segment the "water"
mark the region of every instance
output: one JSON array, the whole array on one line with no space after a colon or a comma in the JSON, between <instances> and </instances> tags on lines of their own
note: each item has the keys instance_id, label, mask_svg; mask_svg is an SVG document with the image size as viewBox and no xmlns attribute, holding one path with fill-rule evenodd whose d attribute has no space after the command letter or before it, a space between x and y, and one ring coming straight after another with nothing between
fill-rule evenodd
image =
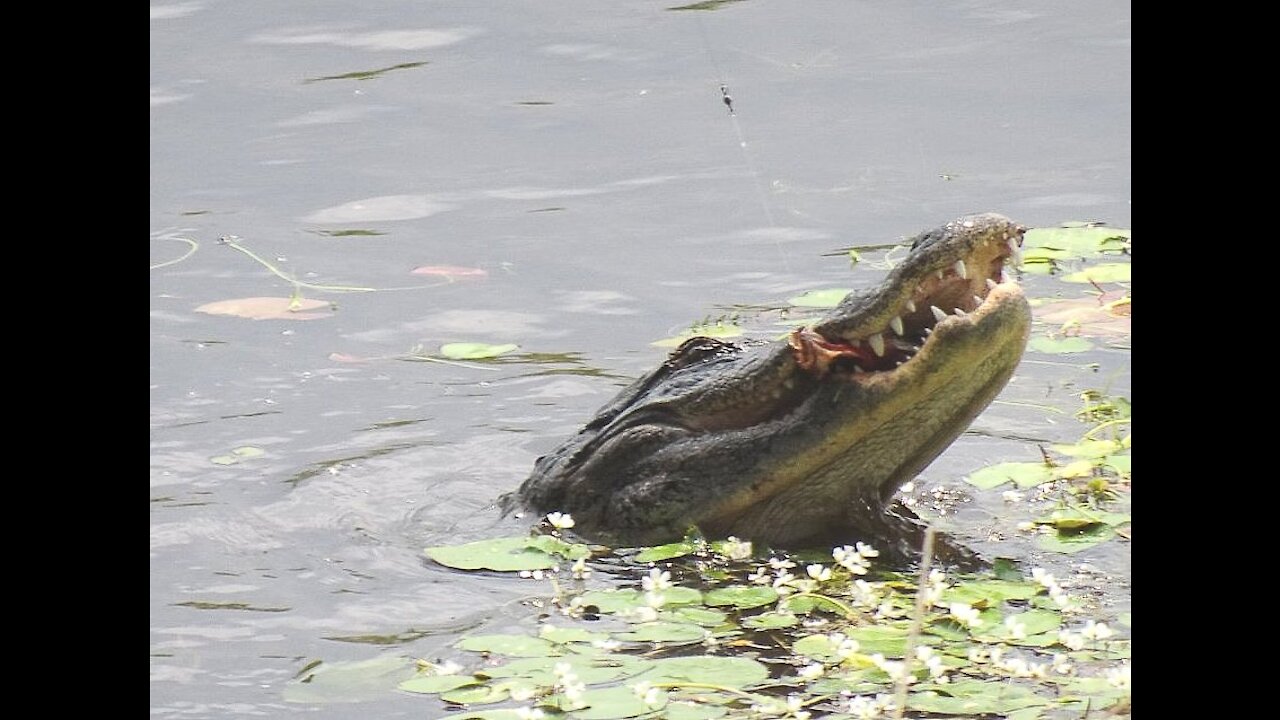
<instances>
[{"instance_id":1,"label":"water","mask_svg":"<svg viewBox=\"0 0 1280 720\"><path fill-rule=\"evenodd\" d=\"M652 342L745 305L777 305L807 289L871 286L882 272L828 255L844 245L890 242L970 211L998 211L1034 226L1088 218L1130 227L1130 9L1102 1L1053 6L991 1L932 8L859 2L735 3L713 12L669 12L660 3L276 3L188 2L151 5L151 265L177 259L196 241L197 252L151 274L151 713L163 717L439 715L434 700L372 691L357 704L286 703L284 687L306 664L394 656L438 657L463 632L531 627L534 618L515 600L537 590L512 579L451 573L421 561L423 546L522 532L526 522L499 519L491 504L625 382L665 357ZM954 487L967 472L1001 460L1033 460L1028 440L1075 441L1075 391L1103 387L1128 396L1128 351L1106 350L1069 359L1032 353L1002 399L1058 406L1066 416L999 403L921 477L920 488ZM298 282L376 288L375 293L300 289L301 297L336 303L313 320L254 320L194 312L208 302L260 296L290 297L294 287L245 254L216 240L225 234ZM547 361L477 366L400 359L454 341L513 343ZM957 533L982 545L1001 505L981 497L956 514ZM1110 549L1083 558L1122 578L1127 576L1128 552ZM483 278L412 274L422 265L479 268ZM745 312L753 334L773 333L775 316ZM424 62L362 79L319 79ZM1031 295L1067 292L1061 284L1036 279ZM735 119L721 103L720 84L734 97ZM244 446L266 451L257 458L232 454ZM1028 542L1008 546L1037 560Z\"/></svg>"}]
</instances>

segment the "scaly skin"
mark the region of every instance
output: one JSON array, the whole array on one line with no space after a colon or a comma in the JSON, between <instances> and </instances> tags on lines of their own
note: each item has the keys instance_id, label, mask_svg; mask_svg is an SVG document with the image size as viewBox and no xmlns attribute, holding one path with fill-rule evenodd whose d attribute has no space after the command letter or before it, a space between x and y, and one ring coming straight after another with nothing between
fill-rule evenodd
<instances>
[{"instance_id":1,"label":"scaly skin","mask_svg":"<svg viewBox=\"0 0 1280 720\"><path fill-rule=\"evenodd\" d=\"M536 462L534 471L517 492L503 498L504 507L572 513L578 533L603 542L653 545L678 539L695 526L711 537L732 535L773 546L795 547L822 541L861 539L906 545L902 520L884 510L894 493L938 456L1002 390L1020 360L1029 334L1031 311L1016 281L1003 281L1003 265L1020 245L1024 228L997 214L967 216L915 237L911 254L874 290L850 296L821 321L793 332L788 340L743 347L701 337L685 342L662 366L625 389L575 436Z\"/></svg>"}]
</instances>

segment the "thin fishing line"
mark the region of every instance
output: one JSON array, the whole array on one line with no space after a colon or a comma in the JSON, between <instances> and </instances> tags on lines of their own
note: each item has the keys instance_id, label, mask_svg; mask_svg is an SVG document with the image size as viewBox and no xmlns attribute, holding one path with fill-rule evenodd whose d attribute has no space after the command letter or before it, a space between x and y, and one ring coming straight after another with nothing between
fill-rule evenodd
<instances>
[{"instance_id":1,"label":"thin fishing line","mask_svg":"<svg viewBox=\"0 0 1280 720\"><path fill-rule=\"evenodd\" d=\"M728 91L724 76L714 52L700 12L695 12L696 21L705 51L710 59L723 100L728 110L729 116L744 160L751 175L758 199L771 231L776 231L780 228L774 217L759 169L751 152L740 122L733 105L733 101ZM787 273L791 272L788 258L777 235L772 239Z\"/></svg>"}]
</instances>

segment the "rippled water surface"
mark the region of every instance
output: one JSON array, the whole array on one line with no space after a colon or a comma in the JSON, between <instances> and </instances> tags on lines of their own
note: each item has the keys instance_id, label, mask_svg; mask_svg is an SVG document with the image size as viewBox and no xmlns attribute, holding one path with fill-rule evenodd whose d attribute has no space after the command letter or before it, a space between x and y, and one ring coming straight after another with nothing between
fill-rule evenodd
<instances>
[{"instance_id":1,"label":"rippled water surface","mask_svg":"<svg viewBox=\"0 0 1280 720\"><path fill-rule=\"evenodd\" d=\"M500 520L491 502L525 478L533 462L666 351L651 344L704 318L739 313L751 335L777 334L779 315L758 310L817 287L869 287L883 274L869 261L852 270L838 248L895 241L969 211L998 211L1033 226L1085 219L1130 227L1130 29L1128 4L979 1L932 4L853 2L768 3L750 0L707 11L671 11L662 3L178 2L151 5L150 392L151 713L163 717L313 716L432 717L444 711L433 699L376 692L321 706L288 702L283 688L308 664L394 655L439 657L463 631L532 627L532 612L515 601L532 591L518 579L456 574L423 561L423 546L522 532L528 521ZM1128 350L1105 348L1069 358L1032 353L1002 399L922 476L921 487L955 486L968 471L1002 460L1033 460L1034 442L1075 441L1084 427L1070 419L1083 388L1129 395ZM208 303L258 296L332 302L297 318L255 320L196 311ZM519 344L514 360L494 364L411 361L454 341ZM958 534L982 544L1000 504L977 500L957 514ZM1116 604L1126 604L1128 549L1110 548L1086 558L1118 579ZM1061 283L1033 277L1030 295L1060 293ZM734 99L733 117L722 104L721 84Z\"/></svg>"}]
</instances>

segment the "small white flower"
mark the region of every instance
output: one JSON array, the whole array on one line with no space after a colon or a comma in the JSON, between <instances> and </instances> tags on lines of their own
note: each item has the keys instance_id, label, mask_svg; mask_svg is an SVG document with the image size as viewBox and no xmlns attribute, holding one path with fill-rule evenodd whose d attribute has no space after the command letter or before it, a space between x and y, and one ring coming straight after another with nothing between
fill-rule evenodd
<instances>
[{"instance_id":1,"label":"small white flower","mask_svg":"<svg viewBox=\"0 0 1280 720\"><path fill-rule=\"evenodd\" d=\"M664 590L673 587L670 572L656 568L652 568L647 576L642 578L641 582L643 589L647 592L652 592Z\"/></svg>"},{"instance_id":2,"label":"small white flower","mask_svg":"<svg viewBox=\"0 0 1280 720\"><path fill-rule=\"evenodd\" d=\"M810 717L811 713L807 711L803 710L804 701L801 696L792 694L788 696L786 703L785 717L791 717L797 720L806 720Z\"/></svg>"},{"instance_id":3,"label":"small white flower","mask_svg":"<svg viewBox=\"0 0 1280 720\"><path fill-rule=\"evenodd\" d=\"M980 612L967 603L951 603L948 607L949 614L954 617L963 625L973 628L978 627L983 623L979 616Z\"/></svg>"},{"instance_id":4,"label":"small white flower","mask_svg":"<svg viewBox=\"0 0 1280 720\"><path fill-rule=\"evenodd\" d=\"M593 641L592 646L608 651L616 650L622 646L622 642L609 638L606 639Z\"/></svg>"},{"instance_id":5,"label":"small white flower","mask_svg":"<svg viewBox=\"0 0 1280 720\"><path fill-rule=\"evenodd\" d=\"M652 607L646 605L638 607L632 609L631 614L638 622L651 622L656 620L658 616L657 611Z\"/></svg>"},{"instance_id":6,"label":"small white flower","mask_svg":"<svg viewBox=\"0 0 1280 720\"><path fill-rule=\"evenodd\" d=\"M1053 576L1042 568L1038 567L1032 569L1031 577L1034 581L1047 588L1054 586L1057 584Z\"/></svg>"},{"instance_id":7,"label":"small white flower","mask_svg":"<svg viewBox=\"0 0 1280 720\"><path fill-rule=\"evenodd\" d=\"M788 559L784 558L771 557L768 562L771 568L776 571L781 570L785 570L796 567L796 564Z\"/></svg>"},{"instance_id":8,"label":"small white flower","mask_svg":"<svg viewBox=\"0 0 1280 720\"><path fill-rule=\"evenodd\" d=\"M1124 663L1107 671L1106 676L1107 682L1112 686L1123 689L1131 689L1131 665Z\"/></svg>"},{"instance_id":9,"label":"small white flower","mask_svg":"<svg viewBox=\"0 0 1280 720\"><path fill-rule=\"evenodd\" d=\"M1081 635L1086 639L1095 641L1104 640L1113 636L1114 632L1104 623L1096 623L1092 620L1089 620L1081 631Z\"/></svg>"},{"instance_id":10,"label":"small white flower","mask_svg":"<svg viewBox=\"0 0 1280 720\"><path fill-rule=\"evenodd\" d=\"M1059 630L1058 637L1060 643L1072 651L1082 650L1086 643L1083 635L1064 630Z\"/></svg>"},{"instance_id":11,"label":"small white flower","mask_svg":"<svg viewBox=\"0 0 1280 720\"><path fill-rule=\"evenodd\" d=\"M663 606L665 602L665 596L657 592L650 591L644 594L644 598L647 606L655 611Z\"/></svg>"},{"instance_id":12,"label":"small white flower","mask_svg":"<svg viewBox=\"0 0 1280 720\"><path fill-rule=\"evenodd\" d=\"M520 720L541 720L544 718L544 714L542 710L535 708L525 707L515 708L515 713Z\"/></svg>"},{"instance_id":13,"label":"small white flower","mask_svg":"<svg viewBox=\"0 0 1280 720\"><path fill-rule=\"evenodd\" d=\"M1024 499L1024 494L1014 490L1009 490L1002 493L1002 499L1007 503L1016 503Z\"/></svg>"},{"instance_id":14,"label":"small white flower","mask_svg":"<svg viewBox=\"0 0 1280 720\"><path fill-rule=\"evenodd\" d=\"M510 699L516 702L523 702L530 699L535 696L536 692L535 688L529 687L516 686L509 689Z\"/></svg>"},{"instance_id":15,"label":"small white flower","mask_svg":"<svg viewBox=\"0 0 1280 720\"><path fill-rule=\"evenodd\" d=\"M820 582L826 581L831 578L831 569L821 564L811 564L806 567L806 571L809 577Z\"/></svg>"},{"instance_id":16,"label":"small white flower","mask_svg":"<svg viewBox=\"0 0 1280 720\"><path fill-rule=\"evenodd\" d=\"M1052 661L1052 669L1059 674L1065 675L1072 673L1073 667L1070 663L1067 655L1063 653L1054 653Z\"/></svg>"},{"instance_id":17,"label":"small white flower","mask_svg":"<svg viewBox=\"0 0 1280 720\"><path fill-rule=\"evenodd\" d=\"M455 675L459 673L463 670L463 666L453 661L446 661L432 666L432 674L439 675Z\"/></svg>"},{"instance_id":18,"label":"small white flower","mask_svg":"<svg viewBox=\"0 0 1280 720\"><path fill-rule=\"evenodd\" d=\"M1037 524L1031 521L1022 521L1016 524L1016 529L1021 532L1030 532L1037 529Z\"/></svg>"},{"instance_id":19,"label":"small white flower","mask_svg":"<svg viewBox=\"0 0 1280 720\"><path fill-rule=\"evenodd\" d=\"M804 680L812 680L822 676L825 670L824 666L819 663L814 663L801 668L797 671L797 675Z\"/></svg>"},{"instance_id":20,"label":"small white flower","mask_svg":"<svg viewBox=\"0 0 1280 720\"><path fill-rule=\"evenodd\" d=\"M723 552L730 560L746 560L751 558L753 554L753 547L751 541L743 541L733 536L729 536L723 546Z\"/></svg>"},{"instance_id":21,"label":"small white flower","mask_svg":"<svg viewBox=\"0 0 1280 720\"><path fill-rule=\"evenodd\" d=\"M754 584L769 584L771 581L771 577L767 570L762 566L758 566L754 572L747 577L748 581Z\"/></svg>"},{"instance_id":22,"label":"small white flower","mask_svg":"<svg viewBox=\"0 0 1280 720\"><path fill-rule=\"evenodd\" d=\"M571 664L566 662L557 662L553 668L553 674L560 679L574 675Z\"/></svg>"},{"instance_id":23,"label":"small white flower","mask_svg":"<svg viewBox=\"0 0 1280 720\"><path fill-rule=\"evenodd\" d=\"M569 513L552 512L547 514L546 519L554 528L563 530L574 527L575 521Z\"/></svg>"},{"instance_id":24,"label":"small white flower","mask_svg":"<svg viewBox=\"0 0 1280 720\"><path fill-rule=\"evenodd\" d=\"M858 554L865 558L870 558L879 556L880 552L871 546L861 542L856 542L856 550Z\"/></svg>"},{"instance_id":25,"label":"small white flower","mask_svg":"<svg viewBox=\"0 0 1280 720\"><path fill-rule=\"evenodd\" d=\"M1004 625L1008 636L1012 639L1018 640L1026 638L1026 625L1014 616L1010 616L1005 619Z\"/></svg>"},{"instance_id":26,"label":"small white flower","mask_svg":"<svg viewBox=\"0 0 1280 720\"><path fill-rule=\"evenodd\" d=\"M591 570L585 566L585 558L579 558L571 568L572 577L576 579L584 579L591 575Z\"/></svg>"},{"instance_id":27,"label":"small white flower","mask_svg":"<svg viewBox=\"0 0 1280 720\"><path fill-rule=\"evenodd\" d=\"M788 572L782 571L777 574L773 583L774 588L778 588L794 580L795 576Z\"/></svg>"}]
</instances>

